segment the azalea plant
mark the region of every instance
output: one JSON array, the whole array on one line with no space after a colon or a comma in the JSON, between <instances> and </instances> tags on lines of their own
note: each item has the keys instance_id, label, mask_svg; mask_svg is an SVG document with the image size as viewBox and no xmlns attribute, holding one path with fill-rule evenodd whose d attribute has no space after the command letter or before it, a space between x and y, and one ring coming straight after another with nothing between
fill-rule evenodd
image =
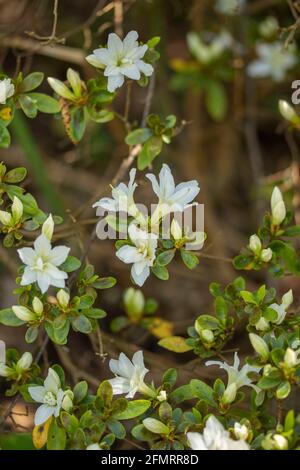
<instances>
[{"instance_id":1,"label":"azalea plant","mask_svg":"<svg viewBox=\"0 0 300 470\"><path fill-rule=\"evenodd\" d=\"M275 177L266 185L259 179L256 190L262 191L265 207L259 214L258 221L229 258L219 259L206 251L215 241L211 233L205 231L202 199L209 188L196 179L179 178L171 160L164 164L164 152L189 123L189 116L182 120L166 109L163 115L152 111L156 75L160 73L160 37L144 38L143 31L128 31L125 35L114 17L115 31L101 36L101 45L85 47L84 66L79 71L65 65L62 79L50 76L44 81L44 72L0 73L0 147L7 149L7 158L0 165L0 213L1 259L13 271L15 299L0 308L1 330L19 334L28 346L13 350L0 340L0 367L1 387L7 400L1 400L0 429L0 448L8 449L11 436L21 438L36 449L61 450L100 450L119 449L120 443L146 450L298 450L300 446L300 411L297 404L300 384L300 322L296 288L300 273L299 236L299 207L294 204L299 182L298 142L288 140L294 156L293 191L286 191L287 180ZM246 0L215 0L210 11L217 19L225 17L231 27L187 32L185 57L173 57L170 61L170 88L177 95L190 88L191 97L202 95L210 124L223 126L230 104L230 86L239 86L241 75L260 89L262 79L270 80L273 88L280 85L299 64L295 26L285 29L275 17L268 15L252 24L245 39L236 33L236 24L252 9ZM127 152L110 183L105 180L102 189L81 207L63 211L58 203L49 210L45 201L32 195L30 183L31 168L15 167L8 157L15 144L10 134L23 137L26 126L22 113L29 119L38 118L39 113L55 114L55 124L67 135L67 144L78 149L95 127L105 135L116 126L122 127L122 146ZM167 315L159 295L176 274L175 265L186 282L194 271L204 269L203 258L230 263L231 280L226 284L209 278L210 311L195 309L193 319L184 314L185 334ZM300 118L297 109L289 103L284 93L276 99L276 125L285 126L288 139L300 130ZM70 358L80 333L93 347L94 374L80 369ZM99 274L91 252L91 243L104 253L113 239L112 270L104 262ZM14 433L14 414L20 402L30 410L28 430ZM121 277L126 279L126 289L121 293L117 316L111 311L105 295L113 297ZM166 354L178 361L178 367L160 365L160 374L153 375L153 357ZM42 47L64 48L55 30L49 39L33 35ZM131 119L130 105L138 106L145 93L141 120ZM292 13L300 20L299 6L293 5ZM47 180L41 162L38 174ZM250 143L254 140L252 122L250 128ZM151 289L154 282L158 283L158 293ZM35 91L41 85L43 92Z\"/></svg>"}]
</instances>

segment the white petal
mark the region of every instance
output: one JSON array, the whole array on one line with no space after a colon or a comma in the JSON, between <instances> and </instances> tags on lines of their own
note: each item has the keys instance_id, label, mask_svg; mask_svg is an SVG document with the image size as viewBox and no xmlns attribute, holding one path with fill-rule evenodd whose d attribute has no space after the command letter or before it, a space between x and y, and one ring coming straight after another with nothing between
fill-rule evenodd
<instances>
[{"instance_id":1,"label":"white petal","mask_svg":"<svg viewBox=\"0 0 300 470\"><path fill-rule=\"evenodd\" d=\"M138 60L136 63L136 65L141 72L146 76L148 77L152 75L154 70L153 66L152 65L145 62L141 60Z\"/></svg>"},{"instance_id":2,"label":"white petal","mask_svg":"<svg viewBox=\"0 0 300 470\"><path fill-rule=\"evenodd\" d=\"M110 63L111 59L108 50L105 48L101 48L93 51L94 55L94 56L98 62L102 65L102 64L106 66Z\"/></svg>"},{"instance_id":3,"label":"white petal","mask_svg":"<svg viewBox=\"0 0 300 470\"><path fill-rule=\"evenodd\" d=\"M126 56L133 48L136 48L137 44L138 34L136 31L130 31L126 36L123 41L123 51Z\"/></svg>"},{"instance_id":4,"label":"white petal","mask_svg":"<svg viewBox=\"0 0 300 470\"><path fill-rule=\"evenodd\" d=\"M255 61L254 61L248 65L247 69L248 75L252 77L257 78L267 77L270 73L270 68L268 64L263 62L259 60Z\"/></svg>"},{"instance_id":5,"label":"white petal","mask_svg":"<svg viewBox=\"0 0 300 470\"><path fill-rule=\"evenodd\" d=\"M35 426L38 426L46 422L54 413L54 407L53 407L43 404L37 409L35 414L34 421Z\"/></svg>"},{"instance_id":6,"label":"white petal","mask_svg":"<svg viewBox=\"0 0 300 470\"><path fill-rule=\"evenodd\" d=\"M124 76L121 74L114 76L109 76L108 79L108 85L107 87L108 91L112 93L113 92L118 88L122 86L124 82Z\"/></svg>"},{"instance_id":7,"label":"white petal","mask_svg":"<svg viewBox=\"0 0 300 470\"><path fill-rule=\"evenodd\" d=\"M59 388L60 390L61 383L60 385L60 380L58 375L53 368L49 368L47 377L44 382L44 386L46 389L46 390L51 392L57 395Z\"/></svg>"},{"instance_id":8,"label":"white petal","mask_svg":"<svg viewBox=\"0 0 300 470\"><path fill-rule=\"evenodd\" d=\"M122 246L116 253L116 256L122 261L127 264L134 263L140 260L141 260L142 256L141 255L138 251L136 247L128 246L130 245L124 245L126 246Z\"/></svg>"},{"instance_id":9,"label":"white petal","mask_svg":"<svg viewBox=\"0 0 300 470\"><path fill-rule=\"evenodd\" d=\"M129 380L121 377L115 377L117 378L110 379L109 382L111 385L113 389L113 393L114 395L128 393L128 392L130 389L130 387Z\"/></svg>"},{"instance_id":10,"label":"white petal","mask_svg":"<svg viewBox=\"0 0 300 470\"><path fill-rule=\"evenodd\" d=\"M108 37L108 39L107 46L110 57L114 59L118 59L121 55L123 52L123 44L121 40L118 35L114 33L110 33Z\"/></svg>"},{"instance_id":11,"label":"white petal","mask_svg":"<svg viewBox=\"0 0 300 470\"><path fill-rule=\"evenodd\" d=\"M132 363L128 357L123 353L120 353L119 358L119 367L122 372L121 376L130 378L134 372L134 367Z\"/></svg>"},{"instance_id":12,"label":"white petal","mask_svg":"<svg viewBox=\"0 0 300 470\"><path fill-rule=\"evenodd\" d=\"M37 402L43 403L44 395L45 397L46 392L45 388L42 386L31 386L33 387L28 387L28 391L32 399L36 401Z\"/></svg>"},{"instance_id":13,"label":"white petal","mask_svg":"<svg viewBox=\"0 0 300 470\"><path fill-rule=\"evenodd\" d=\"M130 65L122 65L120 68L120 72L127 77L134 80L139 80L141 75L140 76L140 72L136 65L132 64L128 64Z\"/></svg>"},{"instance_id":14,"label":"white petal","mask_svg":"<svg viewBox=\"0 0 300 470\"><path fill-rule=\"evenodd\" d=\"M115 64L111 64L106 67L104 72L104 76L108 77L111 76L116 76L122 73L121 68Z\"/></svg>"},{"instance_id":15,"label":"white petal","mask_svg":"<svg viewBox=\"0 0 300 470\"><path fill-rule=\"evenodd\" d=\"M131 275L134 281L139 287L143 286L143 285L150 274L150 269L147 265L142 272L138 275L137 274L135 270L135 265L133 265L131 271Z\"/></svg>"},{"instance_id":16,"label":"white petal","mask_svg":"<svg viewBox=\"0 0 300 470\"><path fill-rule=\"evenodd\" d=\"M65 279L61 279L51 278L51 285L58 288L64 288L65 286Z\"/></svg>"},{"instance_id":17,"label":"white petal","mask_svg":"<svg viewBox=\"0 0 300 470\"><path fill-rule=\"evenodd\" d=\"M49 240L46 236L42 234L35 240L34 244L34 248L37 254L42 257L44 256L48 256L51 250L51 244Z\"/></svg>"},{"instance_id":18,"label":"white petal","mask_svg":"<svg viewBox=\"0 0 300 470\"><path fill-rule=\"evenodd\" d=\"M67 258L70 251L70 248L62 245L63 246L58 246L53 248L50 255L49 260L50 263L56 266L60 266Z\"/></svg>"},{"instance_id":19,"label":"white petal","mask_svg":"<svg viewBox=\"0 0 300 470\"><path fill-rule=\"evenodd\" d=\"M31 284L37 281L37 273L29 267L27 266L24 271L21 281L21 285L23 286Z\"/></svg>"},{"instance_id":20,"label":"white petal","mask_svg":"<svg viewBox=\"0 0 300 470\"><path fill-rule=\"evenodd\" d=\"M160 197L160 189L156 176L152 174L148 173L147 175L146 173L146 178L149 179L152 185L152 188L155 194L159 197Z\"/></svg>"},{"instance_id":21,"label":"white petal","mask_svg":"<svg viewBox=\"0 0 300 470\"><path fill-rule=\"evenodd\" d=\"M193 450L208 450L205 444L201 434L196 432L188 432L187 435L187 439L189 447Z\"/></svg>"},{"instance_id":22,"label":"white petal","mask_svg":"<svg viewBox=\"0 0 300 470\"><path fill-rule=\"evenodd\" d=\"M20 258L24 264L29 265L27 266L32 266L34 265L35 257L35 252L32 248L26 247L23 248L18 250L17 249Z\"/></svg>"},{"instance_id":23,"label":"white petal","mask_svg":"<svg viewBox=\"0 0 300 470\"><path fill-rule=\"evenodd\" d=\"M37 283L42 293L44 294L48 289L51 284L51 279L49 275L43 272L37 272L36 276L37 278Z\"/></svg>"}]
</instances>

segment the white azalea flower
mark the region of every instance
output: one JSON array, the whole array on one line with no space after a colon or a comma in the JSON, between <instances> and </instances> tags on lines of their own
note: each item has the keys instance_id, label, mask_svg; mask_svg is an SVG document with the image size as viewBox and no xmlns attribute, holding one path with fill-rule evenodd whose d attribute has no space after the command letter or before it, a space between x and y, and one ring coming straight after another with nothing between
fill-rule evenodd
<instances>
[{"instance_id":1,"label":"white azalea flower","mask_svg":"<svg viewBox=\"0 0 300 470\"><path fill-rule=\"evenodd\" d=\"M288 49L285 49L283 43L279 42L275 42L273 43L261 43L256 48L258 59L249 64L247 71L250 76L256 78L261 78L270 77L275 81L280 81L284 79L287 72L290 69L296 64L297 60L295 53L295 49L293 45L290 45Z\"/></svg>"},{"instance_id":2,"label":"white azalea flower","mask_svg":"<svg viewBox=\"0 0 300 470\"><path fill-rule=\"evenodd\" d=\"M215 10L219 13L223 14L232 15L239 13L246 2L246 0L217 0L217 1L215 5Z\"/></svg>"},{"instance_id":3,"label":"white azalea flower","mask_svg":"<svg viewBox=\"0 0 300 470\"><path fill-rule=\"evenodd\" d=\"M62 408L64 409L63 401L66 396L72 396L73 394L70 390L66 391L62 391L60 380L58 375L53 368L49 368L47 377L44 382L44 386L32 386L28 387L28 391L32 399L37 402L42 404L36 411L34 420L35 426L39 426L48 420L51 416L58 417Z\"/></svg>"},{"instance_id":4,"label":"white azalea flower","mask_svg":"<svg viewBox=\"0 0 300 470\"><path fill-rule=\"evenodd\" d=\"M52 248L50 241L43 233L34 241L34 248L25 247L17 251L22 261L26 266L21 281L21 285L24 286L37 282L38 285L42 293L45 293L48 289L50 285L61 288L65 287L65 280L68 276L65 272L58 269L58 267L67 259L70 248L62 245Z\"/></svg>"},{"instance_id":5,"label":"white azalea flower","mask_svg":"<svg viewBox=\"0 0 300 470\"><path fill-rule=\"evenodd\" d=\"M277 314L277 318L273 323L280 325L284 320L286 316L287 310L289 308L293 301L293 293L291 289L287 292L287 293L283 295L281 304L273 303L268 307L274 310L275 310Z\"/></svg>"},{"instance_id":6,"label":"white azalea flower","mask_svg":"<svg viewBox=\"0 0 300 470\"><path fill-rule=\"evenodd\" d=\"M221 423L214 416L210 416L206 422L206 424L202 434L195 432L187 432L187 439L189 447L193 450L250 450L249 445L243 440L235 440L231 439L228 431L224 429Z\"/></svg>"},{"instance_id":7,"label":"white azalea flower","mask_svg":"<svg viewBox=\"0 0 300 470\"><path fill-rule=\"evenodd\" d=\"M216 60L227 50L231 48L233 44L233 39L229 32L223 31L218 35L213 35L209 41L205 42L203 40L197 33L193 32L188 33L187 38L187 44L190 51L193 56L202 64L207 65Z\"/></svg>"},{"instance_id":8,"label":"white azalea flower","mask_svg":"<svg viewBox=\"0 0 300 470\"><path fill-rule=\"evenodd\" d=\"M248 386L253 388L256 392L260 391L258 387L252 383L252 380L248 377L248 373L253 372L258 372L262 367L256 367L245 364L239 371L240 361L236 352L235 351L234 358L234 362L232 366L225 362L217 361L207 361L205 364L206 366L217 365L222 369L226 371L228 375L228 380L227 387L225 391L223 396L227 404L233 402L236 396L237 391L244 386Z\"/></svg>"},{"instance_id":9,"label":"white azalea flower","mask_svg":"<svg viewBox=\"0 0 300 470\"><path fill-rule=\"evenodd\" d=\"M104 76L108 77L108 91L113 92L118 88L122 86L126 77L132 80L139 80L142 72L146 76L151 76L153 72L153 66L141 60L144 56L149 46L145 45L139 46L138 40L138 33L135 31L131 31L126 36L123 41L114 33L109 34L106 48L95 49L92 54L85 58L90 64L98 68L104 69Z\"/></svg>"},{"instance_id":10,"label":"white azalea flower","mask_svg":"<svg viewBox=\"0 0 300 470\"><path fill-rule=\"evenodd\" d=\"M200 190L198 183L196 180L181 183L175 186L174 178L168 165L164 164L159 174L159 182L154 174L147 174L146 176L151 182L153 190L160 200L151 220L156 223L159 218L171 212L183 211L192 204L190 204L198 194Z\"/></svg>"},{"instance_id":11,"label":"white azalea flower","mask_svg":"<svg viewBox=\"0 0 300 470\"><path fill-rule=\"evenodd\" d=\"M109 381L113 389L113 395L123 394L126 393L126 398L133 398L137 392L139 392L155 396L155 394L144 382L144 378L149 370L145 368L143 355L143 351L137 351L133 356L131 361L124 353L120 353L118 360L111 359L109 363L110 370L117 376Z\"/></svg>"},{"instance_id":12,"label":"white azalea flower","mask_svg":"<svg viewBox=\"0 0 300 470\"><path fill-rule=\"evenodd\" d=\"M127 264L133 264L131 271L131 275L134 281L138 286L142 286L150 274L150 267L154 265L155 256L158 240L157 234L149 233L140 229L133 223L129 225L128 234L134 246L128 245L124 245L116 252L116 256L122 261Z\"/></svg>"},{"instance_id":13,"label":"white azalea flower","mask_svg":"<svg viewBox=\"0 0 300 470\"><path fill-rule=\"evenodd\" d=\"M180 245L189 250L200 250L203 246L206 239L206 232L194 232L188 227L182 227L176 219L173 219L171 225L170 231L168 232L168 236L172 235L176 243L177 241L181 242L184 238L184 245Z\"/></svg>"},{"instance_id":14,"label":"white azalea flower","mask_svg":"<svg viewBox=\"0 0 300 470\"><path fill-rule=\"evenodd\" d=\"M7 78L0 80L0 104L6 104L6 100L12 96L13 96L15 89L14 85L12 83L11 79Z\"/></svg>"},{"instance_id":15,"label":"white azalea flower","mask_svg":"<svg viewBox=\"0 0 300 470\"><path fill-rule=\"evenodd\" d=\"M272 222L275 225L280 225L284 220L286 216L286 209L282 194L279 188L276 186L273 191L272 193L271 200Z\"/></svg>"},{"instance_id":16,"label":"white azalea flower","mask_svg":"<svg viewBox=\"0 0 300 470\"><path fill-rule=\"evenodd\" d=\"M135 204L133 196L134 192L138 185L135 183L136 169L131 169L130 173L130 177L128 185L122 182L119 185L112 189L112 198L105 197L101 199L92 206L95 207L106 210L110 212L125 212L134 217L137 215L138 210ZM100 211L96 213L100 216Z\"/></svg>"}]
</instances>

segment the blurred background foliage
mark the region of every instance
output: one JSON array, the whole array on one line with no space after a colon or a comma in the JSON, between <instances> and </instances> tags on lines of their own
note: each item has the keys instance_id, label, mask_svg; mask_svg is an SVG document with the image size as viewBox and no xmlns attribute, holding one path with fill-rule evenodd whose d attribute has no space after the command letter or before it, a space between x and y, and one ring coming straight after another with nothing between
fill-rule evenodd
<instances>
[{"instance_id":1,"label":"blurred background foliage","mask_svg":"<svg viewBox=\"0 0 300 470\"><path fill-rule=\"evenodd\" d=\"M59 2L56 36L53 42L42 38L51 32L53 21L53 2L49 0L0 0L0 58L2 71L14 78L20 70L25 74L37 70L64 81L68 66L79 71L84 80L94 77L96 72L84 59L98 44L105 44L108 33L114 30L121 34L136 28L143 42L154 36L161 36L161 41L158 47L161 57L156 67L155 92L150 110L164 117L172 113L184 124L181 133L175 137L154 162L156 172L164 161L170 165L178 181L197 179L202 187L198 201L205 205L205 230L209 236L203 252L213 258L203 258L195 271L183 270L179 262L170 268L170 280L165 284L151 276L143 290L146 298L156 298L156 316L166 321L162 327L184 337L187 329L199 314L212 312L212 298L207 288L211 281L229 283L237 276L230 261L248 241L249 235L255 231L262 214L267 207L273 184L279 184L289 205L295 207L296 223L300 223L299 187L300 177L296 134L289 131L278 111L278 99L291 100L291 82L300 76L299 53L295 51L297 62L280 83L268 78L258 79L247 76L246 67L255 57L255 44L262 39L260 25L270 16L277 18L279 25L266 41L287 40L290 31L297 42L297 30L283 30L295 23L288 1L280 0L252 0L248 2L242 15L222 15L215 12L213 0L142 0L106 1L87 0L83 2L66 0ZM63 214L69 225L64 234L77 256L92 231L91 221L95 216L91 203L109 191L109 184L127 152L123 125L116 119L102 125L90 122L84 137L75 147L69 139L59 118L44 114L32 121L18 114L12 125L12 146L0 152L0 159L9 167L26 166L29 174L23 185L35 196L43 210ZM157 338L162 334L135 322L116 336L111 335L110 325L114 318L124 315L121 292L130 285L128 268L115 258L113 241L95 241L91 246L89 257L100 275L117 277L118 285L102 294L101 305L110 314L102 323L106 331L103 336L104 350L113 357L121 351L129 353L141 347L147 350L146 360L155 374L170 366L193 358L192 354L177 356L157 346ZM56 355L76 381L83 373L92 386L107 374L106 364L102 364L88 346L89 339L74 333L67 347L55 351L52 345L48 351L50 363ZM0 302L2 307L12 304L9 292L13 289L17 259L0 249ZM223 38L221 54L209 61L197 59L197 39L190 32L197 33L208 44L226 30L232 36L230 43ZM300 288L298 279L270 280L262 270L248 276L248 286L254 288L260 282L272 283L283 293L292 286L297 303ZM146 95L146 89L135 86L129 115L132 121L140 122ZM10 345L24 349L23 331L1 327L1 337ZM126 92L123 87L114 103L117 110L123 112ZM195 370L193 366L180 369L182 381L190 379ZM42 92L52 94L46 79L40 88ZM208 371L198 368L202 378L209 377ZM141 172L138 179L146 192ZM15 335L19 335L19 346Z\"/></svg>"}]
</instances>

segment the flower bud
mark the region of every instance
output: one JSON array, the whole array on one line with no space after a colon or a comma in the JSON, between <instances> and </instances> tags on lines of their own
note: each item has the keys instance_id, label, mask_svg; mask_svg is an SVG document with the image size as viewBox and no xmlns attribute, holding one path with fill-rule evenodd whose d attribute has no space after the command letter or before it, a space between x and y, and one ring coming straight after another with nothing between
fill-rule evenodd
<instances>
[{"instance_id":1,"label":"flower bud","mask_svg":"<svg viewBox=\"0 0 300 470\"><path fill-rule=\"evenodd\" d=\"M39 298L38 297L34 297L32 304L33 309L36 314L40 316L43 312L43 304Z\"/></svg>"},{"instance_id":2,"label":"flower bud","mask_svg":"<svg viewBox=\"0 0 300 470\"><path fill-rule=\"evenodd\" d=\"M43 224L42 229L42 233L50 242L51 240L53 235L54 227L54 223L51 213L49 216Z\"/></svg>"},{"instance_id":3,"label":"flower bud","mask_svg":"<svg viewBox=\"0 0 300 470\"><path fill-rule=\"evenodd\" d=\"M282 304L284 305L285 309L289 308L289 307L293 302L293 292L291 288L287 293L283 295L282 300Z\"/></svg>"},{"instance_id":4,"label":"flower bud","mask_svg":"<svg viewBox=\"0 0 300 470\"><path fill-rule=\"evenodd\" d=\"M180 240L182 237L183 239L183 232L181 227L179 223L176 219L173 219L171 225L171 234L175 240Z\"/></svg>"},{"instance_id":5,"label":"flower bud","mask_svg":"<svg viewBox=\"0 0 300 470\"><path fill-rule=\"evenodd\" d=\"M10 225L12 221L12 217L11 214L5 211L0 211L0 222L5 226L6 226Z\"/></svg>"},{"instance_id":6,"label":"flower bud","mask_svg":"<svg viewBox=\"0 0 300 470\"><path fill-rule=\"evenodd\" d=\"M214 341L214 335L212 331L208 329L202 329L201 331L200 329L200 334L199 334L202 340L207 343L213 343Z\"/></svg>"},{"instance_id":7,"label":"flower bud","mask_svg":"<svg viewBox=\"0 0 300 470\"><path fill-rule=\"evenodd\" d=\"M265 331L269 329L269 322L263 317L262 316L256 324L255 323L255 328L259 331Z\"/></svg>"},{"instance_id":8,"label":"flower bud","mask_svg":"<svg viewBox=\"0 0 300 470\"><path fill-rule=\"evenodd\" d=\"M286 101L282 100L280 100L279 103L279 110L283 118L292 123L299 123L299 118L293 107Z\"/></svg>"},{"instance_id":9,"label":"flower bud","mask_svg":"<svg viewBox=\"0 0 300 470\"><path fill-rule=\"evenodd\" d=\"M17 367L22 370L27 370L31 367L33 360L32 354L29 352L25 352L18 361L17 363Z\"/></svg>"},{"instance_id":10,"label":"flower bud","mask_svg":"<svg viewBox=\"0 0 300 470\"><path fill-rule=\"evenodd\" d=\"M231 403L235 400L237 392L237 387L236 383L233 383L228 386L227 387L224 392L222 398L222 403L226 404L230 404Z\"/></svg>"},{"instance_id":11,"label":"flower bud","mask_svg":"<svg viewBox=\"0 0 300 470\"><path fill-rule=\"evenodd\" d=\"M160 402L166 401L167 399L167 394L165 390L161 390L157 396L157 400Z\"/></svg>"},{"instance_id":12,"label":"flower bud","mask_svg":"<svg viewBox=\"0 0 300 470\"><path fill-rule=\"evenodd\" d=\"M79 73L75 71L71 68L68 68L67 73L67 79L74 93L77 97L80 97L81 95L82 88L82 84Z\"/></svg>"},{"instance_id":13,"label":"flower bud","mask_svg":"<svg viewBox=\"0 0 300 470\"><path fill-rule=\"evenodd\" d=\"M57 299L60 306L64 309L66 309L68 306L70 301L70 297L69 293L62 289L60 289L57 294Z\"/></svg>"},{"instance_id":14,"label":"flower bud","mask_svg":"<svg viewBox=\"0 0 300 470\"><path fill-rule=\"evenodd\" d=\"M28 322L33 321L36 319L36 315L26 307L22 306L12 306L12 309L15 315L21 320L25 322Z\"/></svg>"},{"instance_id":15,"label":"flower bud","mask_svg":"<svg viewBox=\"0 0 300 470\"><path fill-rule=\"evenodd\" d=\"M3 363L0 363L0 376L4 377L8 377L14 373L14 370Z\"/></svg>"},{"instance_id":16,"label":"flower bud","mask_svg":"<svg viewBox=\"0 0 300 470\"><path fill-rule=\"evenodd\" d=\"M125 291L124 296L124 302L125 308L129 316L133 317L134 318L139 318L142 314L144 310L145 304L145 300L142 291L132 288L130 288Z\"/></svg>"},{"instance_id":17,"label":"flower bud","mask_svg":"<svg viewBox=\"0 0 300 470\"><path fill-rule=\"evenodd\" d=\"M271 249L272 248L262 249L260 256L261 261L266 262L266 263L270 261L272 259L273 253Z\"/></svg>"},{"instance_id":18,"label":"flower bud","mask_svg":"<svg viewBox=\"0 0 300 470\"><path fill-rule=\"evenodd\" d=\"M57 79L48 76L47 80L51 88L60 96L68 100L75 101L76 97L75 96L63 82Z\"/></svg>"},{"instance_id":19,"label":"flower bud","mask_svg":"<svg viewBox=\"0 0 300 470\"><path fill-rule=\"evenodd\" d=\"M244 424L241 424L237 422L234 425L234 434L237 439L240 439L246 441L249 435L249 431L248 427Z\"/></svg>"},{"instance_id":20,"label":"flower bud","mask_svg":"<svg viewBox=\"0 0 300 470\"><path fill-rule=\"evenodd\" d=\"M74 395L72 391L71 390L67 390L65 393L64 397L62 401L62 407L65 411L69 412L73 407L73 401Z\"/></svg>"},{"instance_id":21,"label":"flower bud","mask_svg":"<svg viewBox=\"0 0 300 470\"><path fill-rule=\"evenodd\" d=\"M274 447L275 450L287 450L288 448L288 440L283 436L279 434L275 434L273 437Z\"/></svg>"},{"instance_id":22,"label":"flower bud","mask_svg":"<svg viewBox=\"0 0 300 470\"><path fill-rule=\"evenodd\" d=\"M15 196L13 201L12 208L11 208L14 221L14 222L18 222L21 220L23 213L23 205L21 201L18 197Z\"/></svg>"},{"instance_id":23,"label":"flower bud","mask_svg":"<svg viewBox=\"0 0 300 470\"><path fill-rule=\"evenodd\" d=\"M272 219L272 223L276 226L281 224L285 218L286 216L286 209L285 204L283 200L282 194L279 188L275 187L272 194L271 201Z\"/></svg>"},{"instance_id":24,"label":"flower bud","mask_svg":"<svg viewBox=\"0 0 300 470\"><path fill-rule=\"evenodd\" d=\"M269 349L267 344L264 340L264 339L257 335L253 333L250 333L249 336L250 341L254 349L262 359L267 360L269 356Z\"/></svg>"},{"instance_id":25,"label":"flower bud","mask_svg":"<svg viewBox=\"0 0 300 470\"><path fill-rule=\"evenodd\" d=\"M256 234L255 234L251 236L249 242L249 247L252 252L257 255L259 255L261 251L262 246L261 242L259 238Z\"/></svg>"},{"instance_id":26,"label":"flower bud","mask_svg":"<svg viewBox=\"0 0 300 470\"><path fill-rule=\"evenodd\" d=\"M0 340L0 363L5 363L6 359L6 345L4 341Z\"/></svg>"},{"instance_id":27,"label":"flower bud","mask_svg":"<svg viewBox=\"0 0 300 470\"><path fill-rule=\"evenodd\" d=\"M287 348L287 349L284 356L284 364L288 369L295 367L298 363L299 362L298 359L297 352L290 348Z\"/></svg>"},{"instance_id":28,"label":"flower bud","mask_svg":"<svg viewBox=\"0 0 300 470\"><path fill-rule=\"evenodd\" d=\"M270 16L260 23L259 28L260 35L267 39L269 39L273 36L278 33L279 27L278 21L276 17Z\"/></svg>"}]
</instances>

